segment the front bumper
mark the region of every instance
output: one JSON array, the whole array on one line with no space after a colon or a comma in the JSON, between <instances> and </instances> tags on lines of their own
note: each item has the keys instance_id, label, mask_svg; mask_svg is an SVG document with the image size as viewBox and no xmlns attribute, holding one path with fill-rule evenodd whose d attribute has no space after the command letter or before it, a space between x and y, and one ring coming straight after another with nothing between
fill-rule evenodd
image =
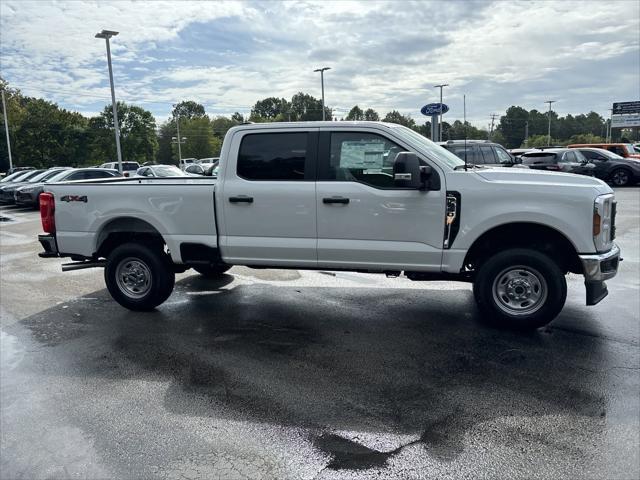
<instances>
[{"instance_id":1,"label":"front bumper","mask_svg":"<svg viewBox=\"0 0 640 480\"><path fill-rule=\"evenodd\" d=\"M17 205L22 205L37 206L37 198L34 198L32 194L18 191L14 195L14 200Z\"/></svg>"},{"instance_id":2,"label":"front bumper","mask_svg":"<svg viewBox=\"0 0 640 480\"><path fill-rule=\"evenodd\" d=\"M585 278L586 296L586 305L594 305L598 303L608 295L608 291L604 281L614 277L617 273L618 267L620 260L620 248L614 243L610 251L599 254L579 255L583 268L583 274Z\"/></svg>"}]
</instances>

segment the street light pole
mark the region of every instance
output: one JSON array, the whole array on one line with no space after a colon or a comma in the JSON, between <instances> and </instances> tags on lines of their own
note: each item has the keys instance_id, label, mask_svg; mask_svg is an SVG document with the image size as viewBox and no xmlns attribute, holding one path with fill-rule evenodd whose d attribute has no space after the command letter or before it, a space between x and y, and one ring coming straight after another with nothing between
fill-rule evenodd
<instances>
[{"instance_id":1,"label":"street light pole","mask_svg":"<svg viewBox=\"0 0 640 480\"><path fill-rule=\"evenodd\" d=\"M552 103L556 103L555 99L543 102L549 104L548 119L548 143L547 141L548 146L551 146L551 109Z\"/></svg>"},{"instance_id":2,"label":"street light pole","mask_svg":"<svg viewBox=\"0 0 640 480\"><path fill-rule=\"evenodd\" d=\"M181 147L182 139L180 135L179 126L179 118L177 115L176 118L177 136L178 142L177 140L179 159L179 166L181 163L182 158L181 155Z\"/></svg>"},{"instance_id":3,"label":"street light pole","mask_svg":"<svg viewBox=\"0 0 640 480\"><path fill-rule=\"evenodd\" d=\"M5 129L6 135L8 152L9 166L10 172L13 167L10 141L8 122L8 115L6 106L5 95L5 91L3 88L1 92L4 117Z\"/></svg>"},{"instance_id":4,"label":"street light pole","mask_svg":"<svg viewBox=\"0 0 640 480\"><path fill-rule=\"evenodd\" d=\"M325 121L325 103L324 88L324 84L323 75L324 71L331 69L331 67L324 67L314 70L314 72L320 72L321 76L321 80L322 100L322 120Z\"/></svg>"},{"instance_id":5,"label":"street light pole","mask_svg":"<svg viewBox=\"0 0 640 480\"><path fill-rule=\"evenodd\" d=\"M442 117L443 111L442 113L443 93L443 87L449 86L449 84L442 84L438 85L434 85L434 88L439 88L440 90L440 96L439 127L439 141L442 141Z\"/></svg>"},{"instance_id":6,"label":"street light pole","mask_svg":"<svg viewBox=\"0 0 640 480\"><path fill-rule=\"evenodd\" d=\"M118 168L121 174L123 173L122 158L120 142L120 136L116 102L111 59L110 44L109 39L114 36L118 35L119 32L106 30L103 30L96 34L94 38L101 38L105 39L110 83L111 92L115 134L118 164Z\"/></svg>"}]
</instances>

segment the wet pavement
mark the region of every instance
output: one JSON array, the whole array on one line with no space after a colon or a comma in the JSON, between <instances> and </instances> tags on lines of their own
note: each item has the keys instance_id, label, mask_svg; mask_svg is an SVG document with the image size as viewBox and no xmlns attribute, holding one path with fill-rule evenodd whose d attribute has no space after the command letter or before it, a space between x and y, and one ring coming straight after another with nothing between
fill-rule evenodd
<instances>
[{"instance_id":1,"label":"wet pavement","mask_svg":"<svg viewBox=\"0 0 640 480\"><path fill-rule=\"evenodd\" d=\"M526 334L495 329L480 322L468 285L448 282L422 283L362 274L234 268L218 281L207 280L190 271L178 276L173 296L155 312L134 314L109 299L99 269L60 273L60 260L39 260L36 236L40 229L38 212L2 207L0 214L10 219L0 226L1 363L0 368L0 478L480 478L638 478L640 474L640 189L618 189L618 241L625 257L618 277L609 282L610 296L596 307L584 307L584 289L580 276L569 276L569 297L563 313L548 328Z\"/></svg>"}]
</instances>

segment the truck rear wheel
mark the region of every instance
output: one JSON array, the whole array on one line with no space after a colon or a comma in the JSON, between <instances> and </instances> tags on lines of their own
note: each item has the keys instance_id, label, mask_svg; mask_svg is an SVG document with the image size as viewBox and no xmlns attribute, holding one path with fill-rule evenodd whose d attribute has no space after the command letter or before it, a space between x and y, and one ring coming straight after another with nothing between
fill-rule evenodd
<instances>
[{"instance_id":1,"label":"truck rear wheel","mask_svg":"<svg viewBox=\"0 0 640 480\"><path fill-rule=\"evenodd\" d=\"M224 273L232 267L229 265L197 265L192 268L200 274L207 278L215 278L219 277Z\"/></svg>"},{"instance_id":2,"label":"truck rear wheel","mask_svg":"<svg viewBox=\"0 0 640 480\"><path fill-rule=\"evenodd\" d=\"M562 271L554 261L546 255L535 250L518 248L500 252L491 257L481 265L474 281L474 295L479 308L485 319L503 326L518 328L538 328L546 325L554 319L563 308L567 293L566 280Z\"/></svg>"},{"instance_id":3,"label":"truck rear wheel","mask_svg":"<svg viewBox=\"0 0 640 480\"><path fill-rule=\"evenodd\" d=\"M106 285L112 297L121 305L131 310L140 311L151 310L165 301L170 295L174 287L175 277L168 255L158 248L153 248L137 243L126 243L115 248L108 257L104 272Z\"/></svg>"}]
</instances>

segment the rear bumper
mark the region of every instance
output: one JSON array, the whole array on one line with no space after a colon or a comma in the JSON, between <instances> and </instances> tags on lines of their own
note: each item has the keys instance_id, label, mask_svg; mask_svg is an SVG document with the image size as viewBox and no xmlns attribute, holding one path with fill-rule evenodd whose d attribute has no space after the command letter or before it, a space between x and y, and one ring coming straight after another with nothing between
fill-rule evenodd
<instances>
[{"instance_id":1,"label":"rear bumper","mask_svg":"<svg viewBox=\"0 0 640 480\"><path fill-rule=\"evenodd\" d=\"M59 257L59 253L55 235L46 234L44 235L38 235L38 239L44 249L44 252L40 252L38 255L43 258Z\"/></svg>"},{"instance_id":2,"label":"rear bumper","mask_svg":"<svg viewBox=\"0 0 640 480\"><path fill-rule=\"evenodd\" d=\"M614 243L612 249L608 252L600 254L584 255L579 256L582 263L585 280L586 296L586 305L594 305L598 303L608 295L607 287L604 281L614 277L617 273L618 267L620 260L620 248Z\"/></svg>"}]
</instances>

